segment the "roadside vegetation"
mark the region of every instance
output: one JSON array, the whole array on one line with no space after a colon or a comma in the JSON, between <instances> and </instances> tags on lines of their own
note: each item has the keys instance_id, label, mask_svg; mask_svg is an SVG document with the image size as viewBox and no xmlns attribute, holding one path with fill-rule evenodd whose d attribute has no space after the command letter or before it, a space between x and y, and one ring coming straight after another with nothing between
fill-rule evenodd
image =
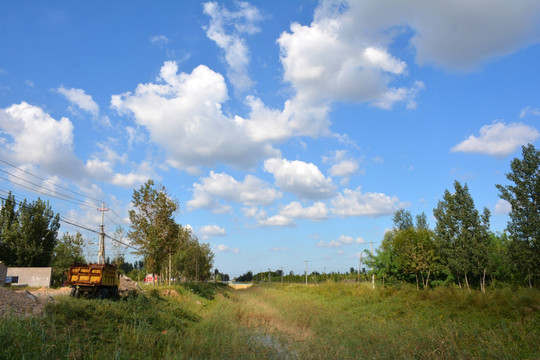
<instances>
[{"instance_id":1,"label":"roadside vegetation","mask_svg":"<svg viewBox=\"0 0 540 360\"><path fill-rule=\"evenodd\" d=\"M42 317L26 317L8 316L0 319L0 359L272 359L407 359L488 358L535 359L540 353L540 291L524 288L517 290L504 289L489 291L485 294L478 291L468 292L455 287L439 287L430 291L418 291L411 285L372 289L370 283L352 284L328 282L320 285L281 284L260 284L246 290L234 291L224 285L208 283L194 283L171 287L154 287L139 296L120 301L84 299L73 299L65 296L48 305Z\"/></svg>"}]
</instances>

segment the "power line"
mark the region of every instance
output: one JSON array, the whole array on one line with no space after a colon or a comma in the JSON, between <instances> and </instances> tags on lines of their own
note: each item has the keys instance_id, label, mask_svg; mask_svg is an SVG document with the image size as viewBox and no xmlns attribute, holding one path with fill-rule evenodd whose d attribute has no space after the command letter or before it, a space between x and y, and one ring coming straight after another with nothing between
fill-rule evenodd
<instances>
[{"instance_id":1,"label":"power line","mask_svg":"<svg viewBox=\"0 0 540 360\"><path fill-rule=\"evenodd\" d=\"M96 234L100 234L100 232L83 225L77 223L73 221L65 219L61 216L59 216L59 221L73 226L82 229ZM121 244L124 246L131 248L135 250L140 251L140 249L135 247L128 244L126 244L121 241L106 234L105 235L105 236L112 240ZM19 206L20 207L24 207L28 208L28 205L24 205L21 201L14 200L15 204ZM1 199L6 201L10 199L4 197L0 197L0 199Z\"/></svg>"},{"instance_id":2,"label":"power line","mask_svg":"<svg viewBox=\"0 0 540 360\"><path fill-rule=\"evenodd\" d=\"M79 193L67 188L63 187L60 185L54 183L39 176L31 173L12 164L4 160L0 159L0 162L10 166L18 170L36 178L67 191L78 195L98 202L99 203L103 202L102 200L96 199L83 194Z\"/></svg>"},{"instance_id":3,"label":"power line","mask_svg":"<svg viewBox=\"0 0 540 360\"><path fill-rule=\"evenodd\" d=\"M16 182L9 179L3 178L5 177L0 177L0 179L1 179L26 189L43 195L52 197L61 200L66 201L72 203L76 205L83 205L89 207L95 207L95 205L94 205L80 201L82 200L75 199L80 202L76 202L68 199L66 199L38 190ZM28 181L24 180L24 181L28 182L33 185L42 187L39 185L37 185ZM60 195L68 197L67 195L62 194ZM51 190L51 192L57 193L55 192Z\"/></svg>"}]
</instances>

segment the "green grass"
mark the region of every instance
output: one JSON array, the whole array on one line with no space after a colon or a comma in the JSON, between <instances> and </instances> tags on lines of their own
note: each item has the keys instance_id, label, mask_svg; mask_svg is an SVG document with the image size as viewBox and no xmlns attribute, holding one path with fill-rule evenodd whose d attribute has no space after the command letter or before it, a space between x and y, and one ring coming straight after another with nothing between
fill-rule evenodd
<instances>
[{"instance_id":1,"label":"green grass","mask_svg":"<svg viewBox=\"0 0 540 360\"><path fill-rule=\"evenodd\" d=\"M47 306L45 316L24 318L10 317L0 319L0 359L389 359L469 359L486 358L509 359L540 359L540 291L527 289L503 289L482 294L478 292L469 293L452 288L439 288L429 291L418 291L407 286L372 290L367 283L359 289L353 284L329 283L319 285L292 285L286 284L258 285L246 290L234 291L215 284L190 284L180 287L159 287L123 301L75 299L61 297L58 302Z\"/></svg>"}]
</instances>

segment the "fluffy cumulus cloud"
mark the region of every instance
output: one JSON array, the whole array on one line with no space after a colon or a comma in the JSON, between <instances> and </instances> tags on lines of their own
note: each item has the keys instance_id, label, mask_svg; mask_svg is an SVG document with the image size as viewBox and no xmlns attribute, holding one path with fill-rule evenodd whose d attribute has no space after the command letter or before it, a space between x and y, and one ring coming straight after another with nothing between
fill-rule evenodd
<instances>
[{"instance_id":1,"label":"fluffy cumulus cloud","mask_svg":"<svg viewBox=\"0 0 540 360\"><path fill-rule=\"evenodd\" d=\"M225 59L228 69L228 77L235 88L241 91L248 90L253 84L248 72L248 68L250 60L249 50L243 37L244 34L254 34L260 30L256 25L262 18L257 8L246 2L236 2L237 11L230 11L214 2L208 2L203 4L203 12L211 18L210 24L206 28L206 34L212 40L224 51Z\"/></svg>"},{"instance_id":2,"label":"fluffy cumulus cloud","mask_svg":"<svg viewBox=\"0 0 540 360\"><path fill-rule=\"evenodd\" d=\"M310 200L326 199L334 196L336 192L336 188L331 179L324 176L317 166L311 163L302 162L297 160L291 161L284 159L274 158L264 161L264 167L265 171L272 173L275 179L276 186L285 191L290 192L302 199L312 199Z\"/></svg>"},{"instance_id":3,"label":"fluffy cumulus cloud","mask_svg":"<svg viewBox=\"0 0 540 360\"><path fill-rule=\"evenodd\" d=\"M392 81L407 76L407 64L389 53L387 42L366 37L360 30L360 23L355 21L353 9L357 2L352 2L349 8L334 6L335 2L326 2L318 8L313 22L307 27L293 22L290 32L283 32L278 41L281 51L281 59L284 69L284 79L293 85L297 93L297 100L307 104L338 100L368 102L383 108L390 108L396 102L409 103L411 107L415 107L414 98L418 90L424 86L421 82L414 82L408 87L400 87L392 86Z\"/></svg>"},{"instance_id":4,"label":"fluffy cumulus cloud","mask_svg":"<svg viewBox=\"0 0 540 360\"><path fill-rule=\"evenodd\" d=\"M507 201L503 199L499 199L494 208L494 213L498 215L506 215L510 213L512 209L512 208L511 204Z\"/></svg>"},{"instance_id":5,"label":"fluffy cumulus cloud","mask_svg":"<svg viewBox=\"0 0 540 360\"><path fill-rule=\"evenodd\" d=\"M228 246L224 244L219 244L215 246L214 245L214 250L218 253L230 252L236 254L240 252L238 248L231 248Z\"/></svg>"},{"instance_id":6,"label":"fluffy cumulus cloud","mask_svg":"<svg viewBox=\"0 0 540 360\"><path fill-rule=\"evenodd\" d=\"M294 201L284 207L280 210L279 214L287 218L302 219L308 219L314 221L321 221L327 219L329 214L329 211L325 203L317 202L311 206L307 207L303 207L301 203L297 201Z\"/></svg>"},{"instance_id":7,"label":"fluffy cumulus cloud","mask_svg":"<svg viewBox=\"0 0 540 360\"><path fill-rule=\"evenodd\" d=\"M255 219L258 223L259 226L266 227L292 227L297 226L292 218L279 214L273 216L269 216L265 210L259 209L255 207L250 207L248 208L243 208L242 211L245 217Z\"/></svg>"},{"instance_id":8,"label":"fluffy cumulus cloud","mask_svg":"<svg viewBox=\"0 0 540 360\"><path fill-rule=\"evenodd\" d=\"M366 243L364 239L360 237L356 238L356 239L349 236L343 235L336 240L331 240L330 242L326 242L322 240L317 243L316 246L325 248L340 247L353 244L361 244Z\"/></svg>"},{"instance_id":9,"label":"fluffy cumulus cloud","mask_svg":"<svg viewBox=\"0 0 540 360\"><path fill-rule=\"evenodd\" d=\"M238 181L228 174L222 173L216 173L211 171L208 177L201 178L199 183L193 184L193 198L187 202L188 208L192 209L197 209L202 208L211 210L218 213L228 212L231 208L230 206L222 203L223 200L229 202L240 203L246 206L263 205L269 205L282 196L282 193L274 189L268 184L256 177L248 174L243 181Z\"/></svg>"},{"instance_id":10,"label":"fluffy cumulus cloud","mask_svg":"<svg viewBox=\"0 0 540 360\"><path fill-rule=\"evenodd\" d=\"M316 11L313 22L308 25L292 24L289 32L282 33L278 40L284 72L284 78L297 92L297 99L306 104L338 100L366 102L382 108L390 108L397 103L405 103L408 108L415 108L417 93L425 87L420 80L407 80L408 68L406 62L391 53L391 45L398 36L408 36L410 45L416 52L416 63L421 64L432 64L454 70L468 70L493 57L508 54L520 48L540 40L540 28L536 25L540 14L540 2L533 0L525 0L515 4L505 0L481 0L472 2L465 0L437 2L389 0L385 1L323 1Z\"/></svg>"},{"instance_id":11,"label":"fluffy cumulus cloud","mask_svg":"<svg viewBox=\"0 0 540 360\"><path fill-rule=\"evenodd\" d=\"M329 170L329 174L332 176L347 177L353 174L358 171L359 165L357 160L349 157L347 151L339 150L334 152L329 156L324 156L322 160L325 163L333 164Z\"/></svg>"},{"instance_id":12,"label":"fluffy cumulus cloud","mask_svg":"<svg viewBox=\"0 0 540 360\"><path fill-rule=\"evenodd\" d=\"M0 127L4 135L1 141L5 147L0 152L4 158L11 159L18 164L39 166L44 172L82 182L92 179L98 180L125 187L129 187L144 182L151 173L150 163L132 164L129 166L137 170L126 174L119 173L114 170L115 165L126 161L125 156L117 154L109 148L100 144L102 151L93 155L85 162L77 157L74 152L73 123L67 118L55 119L38 107L24 102L0 110Z\"/></svg>"},{"instance_id":13,"label":"fluffy cumulus cloud","mask_svg":"<svg viewBox=\"0 0 540 360\"><path fill-rule=\"evenodd\" d=\"M84 164L74 155L73 123L67 118L63 117L57 121L38 107L23 102L0 110L0 127L3 131L2 137L3 157L14 160L17 164L38 164L46 172L72 178L81 178L85 176Z\"/></svg>"},{"instance_id":14,"label":"fluffy cumulus cloud","mask_svg":"<svg viewBox=\"0 0 540 360\"><path fill-rule=\"evenodd\" d=\"M343 217L356 216L364 216L375 217L379 216L390 215L400 208L400 200L396 197L390 197L382 193L362 193L359 188L355 190L346 189L331 201L332 208L331 211L334 215Z\"/></svg>"},{"instance_id":15,"label":"fluffy cumulus cloud","mask_svg":"<svg viewBox=\"0 0 540 360\"><path fill-rule=\"evenodd\" d=\"M226 230L222 228L217 225L206 225L202 227L201 227L199 231L199 233L203 235L203 239L206 239L212 237L222 237L226 236Z\"/></svg>"},{"instance_id":16,"label":"fluffy cumulus cloud","mask_svg":"<svg viewBox=\"0 0 540 360\"><path fill-rule=\"evenodd\" d=\"M502 122L496 122L492 124L483 126L480 130L479 136L472 135L468 138L455 146L450 150L453 152L458 152L477 153L490 155L498 157L504 157L514 152L519 147L533 142L540 137L540 133L534 128L521 123L506 124Z\"/></svg>"},{"instance_id":17,"label":"fluffy cumulus cloud","mask_svg":"<svg viewBox=\"0 0 540 360\"><path fill-rule=\"evenodd\" d=\"M134 93L126 93L112 96L112 107L121 113L133 114L137 123L148 130L152 141L166 149L169 156L169 163L177 168L195 172L200 165L211 166L217 163L225 163L239 167L245 168L255 165L259 159L274 156L280 153L267 142L256 141L249 136L245 125L241 119L228 117L221 111L221 104L228 98L226 84L222 76L203 65L196 67L190 74L178 73L177 63L168 61L163 66L157 83L139 84Z\"/></svg>"}]
</instances>

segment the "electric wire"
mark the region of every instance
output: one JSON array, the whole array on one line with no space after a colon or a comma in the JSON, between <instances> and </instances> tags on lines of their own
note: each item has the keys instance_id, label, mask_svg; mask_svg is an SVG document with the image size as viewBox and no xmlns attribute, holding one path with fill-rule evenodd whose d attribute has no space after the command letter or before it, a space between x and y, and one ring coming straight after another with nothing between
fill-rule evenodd
<instances>
[{"instance_id":1,"label":"electric wire","mask_svg":"<svg viewBox=\"0 0 540 360\"><path fill-rule=\"evenodd\" d=\"M12 164L4 160L0 159L0 162L12 167L18 170L36 178L67 191L83 197L86 198L99 202L103 202L103 200L96 199L69 189L61 186L43 178L37 175L31 173Z\"/></svg>"}]
</instances>

